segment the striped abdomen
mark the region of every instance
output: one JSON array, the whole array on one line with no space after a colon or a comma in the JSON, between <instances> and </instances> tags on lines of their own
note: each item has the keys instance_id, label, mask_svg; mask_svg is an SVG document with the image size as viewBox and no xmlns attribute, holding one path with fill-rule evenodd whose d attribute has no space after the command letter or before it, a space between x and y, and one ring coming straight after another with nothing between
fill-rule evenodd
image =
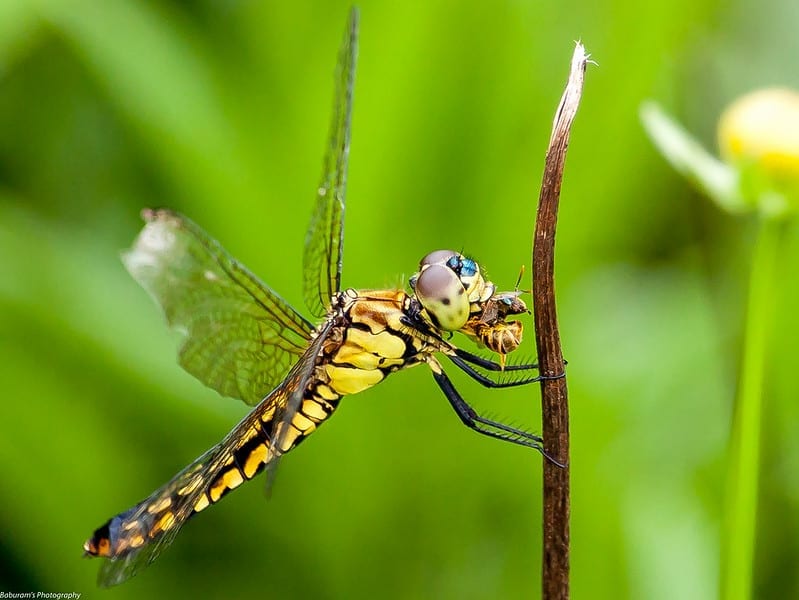
<instances>
[{"instance_id":1,"label":"striped abdomen","mask_svg":"<svg viewBox=\"0 0 799 600\"><path fill-rule=\"evenodd\" d=\"M140 561L135 555L149 547L144 553L146 562L154 560L159 547L169 542L179 529L190 517L217 502L231 490L256 476L273 458L271 440L276 405L282 407L286 397L274 397L284 392L279 387L249 415L218 445L211 449L145 500L132 508L114 517L95 531L93 535L84 545L85 553L94 556ZM314 393L316 386L312 385L284 435L276 437L282 440L282 454L296 446L330 416L337 405L339 397L333 394L325 400Z\"/></svg>"}]
</instances>

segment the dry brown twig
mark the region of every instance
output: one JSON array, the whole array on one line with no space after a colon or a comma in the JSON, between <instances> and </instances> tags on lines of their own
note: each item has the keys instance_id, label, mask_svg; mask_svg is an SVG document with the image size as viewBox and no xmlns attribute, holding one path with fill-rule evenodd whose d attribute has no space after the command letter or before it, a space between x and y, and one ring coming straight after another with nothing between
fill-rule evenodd
<instances>
[{"instance_id":1,"label":"dry brown twig","mask_svg":"<svg viewBox=\"0 0 799 600\"><path fill-rule=\"evenodd\" d=\"M532 287L536 342L541 375L549 378L542 381L541 389L543 434L546 454L554 460L543 459L543 540L542 571L542 598L549 600L569 598L569 428L567 386L564 374L564 363L557 320L554 287L554 253L557 216L563 171L571 126L581 98L585 68L590 59L582 45L578 41L573 54L569 79L556 113L546 158L535 226L532 259Z\"/></svg>"}]
</instances>

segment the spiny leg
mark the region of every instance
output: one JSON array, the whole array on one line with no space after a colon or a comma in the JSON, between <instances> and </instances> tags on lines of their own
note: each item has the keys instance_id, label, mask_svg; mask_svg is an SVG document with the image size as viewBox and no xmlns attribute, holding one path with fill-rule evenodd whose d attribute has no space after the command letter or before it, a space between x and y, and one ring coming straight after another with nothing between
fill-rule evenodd
<instances>
[{"instance_id":1,"label":"spiny leg","mask_svg":"<svg viewBox=\"0 0 799 600\"><path fill-rule=\"evenodd\" d=\"M508 365L502 370L501 365L490 360L467 352L458 348L454 348L454 354L447 355L452 362L471 377L486 387L491 388L499 388L512 387L552 379L558 379L564 377L565 373L554 376L539 375L534 377L520 377L516 380L496 381L490 377L478 371L468 363L470 362L493 373L513 372L537 369L539 365L531 364Z\"/></svg>"},{"instance_id":2,"label":"spiny leg","mask_svg":"<svg viewBox=\"0 0 799 600\"><path fill-rule=\"evenodd\" d=\"M494 361L466 351L456 347L454 350L456 356L468 362L486 369L490 371L513 371L538 369L537 363L525 364L519 364L503 365Z\"/></svg>"},{"instance_id":3,"label":"spiny leg","mask_svg":"<svg viewBox=\"0 0 799 600\"><path fill-rule=\"evenodd\" d=\"M461 396L441 368L440 364L436 361L428 361L432 369L434 378L455 411L463 423L472 430L485 435L535 449L543 453L543 438L525 431L511 427L507 425L481 417Z\"/></svg>"},{"instance_id":4,"label":"spiny leg","mask_svg":"<svg viewBox=\"0 0 799 600\"><path fill-rule=\"evenodd\" d=\"M539 369L538 363L504 365L483 357L455 347L454 351L457 356L473 364L491 371L513 371ZM541 379L557 379L561 378L566 374L559 375L550 377L541 375ZM564 365L568 365L568 361L564 361Z\"/></svg>"},{"instance_id":5,"label":"spiny leg","mask_svg":"<svg viewBox=\"0 0 799 600\"><path fill-rule=\"evenodd\" d=\"M449 359L464 372L482 385L488 388L503 388L519 386L540 381L545 378L541 376L522 378L516 380L500 381L496 381L478 371L459 356L455 355L448 355Z\"/></svg>"}]
</instances>

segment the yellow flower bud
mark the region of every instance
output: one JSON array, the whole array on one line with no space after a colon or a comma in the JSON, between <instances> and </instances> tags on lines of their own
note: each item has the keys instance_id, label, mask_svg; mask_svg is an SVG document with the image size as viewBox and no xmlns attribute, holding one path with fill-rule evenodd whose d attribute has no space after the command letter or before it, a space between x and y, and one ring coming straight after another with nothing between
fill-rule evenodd
<instances>
[{"instance_id":1,"label":"yellow flower bud","mask_svg":"<svg viewBox=\"0 0 799 600\"><path fill-rule=\"evenodd\" d=\"M723 158L740 169L744 178L745 194L764 208L762 195L777 192L785 196L783 204L796 206L799 201L799 123L799 92L782 88L773 88L756 91L741 97L728 107L721 117L718 129L719 146Z\"/></svg>"}]
</instances>

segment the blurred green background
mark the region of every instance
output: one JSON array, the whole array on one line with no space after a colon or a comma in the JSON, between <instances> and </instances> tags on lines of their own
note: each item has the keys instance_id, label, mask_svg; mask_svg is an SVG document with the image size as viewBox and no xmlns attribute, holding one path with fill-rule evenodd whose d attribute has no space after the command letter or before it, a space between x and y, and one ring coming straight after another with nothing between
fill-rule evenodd
<instances>
[{"instance_id":1,"label":"blurred green background","mask_svg":"<svg viewBox=\"0 0 799 600\"><path fill-rule=\"evenodd\" d=\"M137 213L143 206L168 206L189 215L298 308L301 302L301 252L327 135L336 55L348 12L347 2L208 0L0 0L0 485L0 589L83 593L82 598L202 597L331 598L536 598L540 588L541 456L475 435L462 426L424 369L411 370L344 402L332 421L283 462L269 502L261 481L246 486L189 524L159 561L127 584L104 593L94 588L98 561L81 560L81 544L104 520L139 501L227 433L247 409L204 388L175 364L175 341L149 297L126 273L117 257L142 226ZM737 94L769 84L799 86L799 6L794 0L634 2L433 1L392 3L361 1L361 36L346 226L344 285L366 287L404 285L422 254L446 246L475 254L499 285L509 289L530 257L532 225L546 144L575 39L581 38L600 66L590 68L568 158L558 236L557 280L564 347L569 366L572 430L572 585L575 598L714 598L718 589L719 538L728 434L737 377L751 223L722 215L668 168L645 137L636 114L643 99L656 97L713 148L716 115ZM799 239L791 228L782 251L776 321L769 353L754 594L762 598L799 597L799 413L796 359ZM461 392L484 412L540 430L538 390L489 391L453 372ZM531 329L520 353L535 353Z\"/></svg>"}]
</instances>

